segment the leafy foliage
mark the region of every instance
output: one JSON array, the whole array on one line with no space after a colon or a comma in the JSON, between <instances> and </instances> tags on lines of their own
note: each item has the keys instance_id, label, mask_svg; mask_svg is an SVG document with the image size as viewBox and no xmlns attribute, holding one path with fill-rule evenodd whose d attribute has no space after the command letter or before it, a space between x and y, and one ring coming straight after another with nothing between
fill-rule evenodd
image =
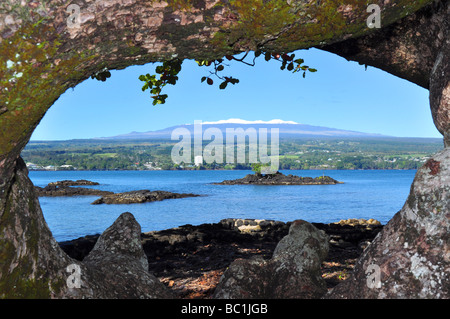
<instances>
[{"instance_id":1,"label":"leafy foliage","mask_svg":"<svg viewBox=\"0 0 450 319\"><path fill-rule=\"evenodd\" d=\"M167 94L161 94L163 88L168 84L175 85L178 80L178 75L181 70L182 61L178 59L174 59L172 60L163 62L162 66L157 66L155 72L160 75L158 80L156 75L152 75L148 74L139 76L139 80L144 82L142 89L142 91L150 90L151 96L154 106L158 104L164 104L168 96Z\"/></svg>"},{"instance_id":2,"label":"leafy foliage","mask_svg":"<svg viewBox=\"0 0 450 319\"><path fill-rule=\"evenodd\" d=\"M234 84L232 85L239 83L239 80L232 77L226 76L222 76L220 72L224 70L225 68L224 60L223 58L212 61L197 61L198 65L201 66L213 66L213 71L210 71L210 75L208 77L204 76L201 79L201 83L205 82L205 80L208 85L214 85L214 80L210 77L214 76L218 78L218 79L222 81L220 85L219 86L220 89L225 89L229 83Z\"/></svg>"},{"instance_id":3,"label":"leafy foliage","mask_svg":"<svg viewBox=\"0 0 450 319\"><path fill-rule=\"evenodd\" d=\"M208 76L201 77L201 83L205 82L209 85L214 85L214 79L220 80L219 89L223 90L227 88L228 84L234 85L240 82L239 79L223 75L223 72L228 65L226 61L236 61L251 66L255 66L257 57L264 56L265 61L275 60L281 63L281 70L287 70L294 73L299 72L303 72L303 78L305 78L307 72L317 72L317 70L308 66L303 65L304 59L295 59L295 54L287 54L264 52L260 50L255 52L252 62L245 61L248 58L249 50L240 58L230 55L214 60L196 60L199 66L213 67ZM142 91L150 90L151 96L153 100L153 105L164 104L168 96L167 94L161 94L163 88L168 84L175 85L178 80L178 75L181 70L182 62L179 58L174 60L166 61L155 69L156 74L150 75L151 74L141 75L138 79L146 83L142 86ZM103 81L104 75L100 72L95 78L99 79ZM156 73L160 75L158 79Z\"/></svg>"},{"instance_id":4,"label":"leafy foliage","mask_svg":"<svg viewBox=\"0 0 450 319\"><path fill-rule=\"evenodd\" d=\"M223 58L211 61L197 61L199 66L212 66L213 70L209 71L211 75L202 77L201 82L207 82L208 85L213 85L214 81L211 77L215 77L221 81L219 88L224 90L230 82L232 85L239 83L239 80L229 76L223 76L222 72L228 64L224 63L227 61L235 61L243 63L250 66L256 66L256 59L261 56L264 56L265 61L275 60L281 63L280 69L291 71L294 73L299 72L303 72L303 78L305 78L307 71L312 72L317 72L317 70L308 66L303 65L304 61L303 59L294 59L296 54L286 54L266 52L259 50L255 52L255 54L251 62L246 61L249 51L247 51L242 57L238 58L229 54Z\"/></svg>"},{"instance_id":5,"label":"leafy foliage","mask_svg":"<svg viewBox=\"0 0 450 319\"><path fill-rule=\"evenodd\" d=\"M105 82L107 78L110 78L111 76L111 74L107 68L105 68L100 71L92 75L91 76L92 79L95 79L99 81Z\"/></svg>"}]
</instances>

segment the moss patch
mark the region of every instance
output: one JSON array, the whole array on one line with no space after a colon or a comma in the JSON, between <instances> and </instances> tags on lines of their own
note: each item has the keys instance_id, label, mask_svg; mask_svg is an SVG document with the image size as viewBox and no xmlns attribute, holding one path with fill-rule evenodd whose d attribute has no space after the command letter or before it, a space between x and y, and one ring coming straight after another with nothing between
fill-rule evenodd
<instances>
[{"instance_id":1,"label":"moss patch","mask_svg":"<svg viewBox=\"0 0 450 319\"><path fill-rule=\"evenodd\" d=\"M341 40L346 36L356 37L374 31L367 27L367 18L372 14L367 12L367 7L374 1L358 1L354 0L340 1L323 0L318 6L316 1L252 0L231 0L220 2L230 10L230 14L235 16L236 23L232 27L228 27L215 35L214 45L223 49L244 50L254 50L259 49L275 52L287 52ZM411 1L400 1L394 6L390 6L386 12L381 12L382 26L387 25L417 10L431 2L431 0Z\"/></svg>"},{"instance_id":2,"label":"moss patch","mask_svg":"<svg viewBox=\"0 0 450 319\"><path fill-rule=\"evenodd\" d=\"M27 141L32 132L46 111L65 90L82 77L79 70L79 65L92 57L88 54L75 52L59 58L57 50L61 44L60 39L53 27L46 25L42 22L25 25L10 38L3 40L0 44L0 55L2 59L0 63L0 99L7 110L0 116L0 125L2 129L0 133L0 157L10 152L22 141Z\"/></svg>"},{"instance_id":3,"label":"moss patch","mask_svg":"<svg viewBox=\"0 0 450 319\"><path fill-rule=\"evenodd\" d=\"M26 255L22 256L17 256L16 248L10 240L3 238L0 241L0 298L50 298L49 284L48 280L44 277L42 271L35 272L35 267L38 257L38 241L39 235L36 221L33 220L30 225L22 225L26 231L27 242L26 246L28 250ZM17 206L16 199L10 192L0 223L0 233L5 234L14 230L17 219L12 210ZM11 269L11 264L18 264L16 266Z\"/></svg>"}]
</instances>

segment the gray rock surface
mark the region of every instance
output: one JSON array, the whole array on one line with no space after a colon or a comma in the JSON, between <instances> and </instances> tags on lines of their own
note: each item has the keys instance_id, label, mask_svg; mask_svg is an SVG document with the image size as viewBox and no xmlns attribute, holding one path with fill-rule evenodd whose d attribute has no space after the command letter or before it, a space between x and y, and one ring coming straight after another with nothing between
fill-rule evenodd
<instances>
[{"instance_id":1,"label":"gray rock surface","mask_svg":"<svg viewBox=\"0 0 450 319\"><path fill-rule=\"evenodd\" d=\"M328 237L323 230L321 231L311 224L302 220L297 220L291 224L288 235L283 238L277 245L273 254L273 259L280 261L285 264L295 264L297 273L308 272L313 273L320 269L321 263L327 256L329 249Z\"/></svg>"},{"instance_id":2,"label":"gray rock surface","mask_svg":"<svg viewBox=\"0 0 450 319\"><path fill-rule=\"evenodd\" d=\"M327 298L439 298L449 299L450 295L450 155L450 148L448 147L428 160L417 172L408 199L403 207L383 228L370 245L365 250L355 266L353 274L349 279L334 288Z\"/></svg>"},{"instance_id":3,"label":"gray rock surface","mask_svg":"<svg viewBox=\"0 0 450 319\"><path fill-rule=\"evenodd\" d=\"M101 280L103 285L111 288L102 290L103 297L108 298L170 298L171 294L163 284L154 276L148 272L148 263L142 247L141 237L141 228L131 213L123 213L109 228L104 231L97 241L93 249L83 261L83 264L89 269L95 270L91 274L95 282L97 276L101 276Z\"/></svg>"}]
</instances>

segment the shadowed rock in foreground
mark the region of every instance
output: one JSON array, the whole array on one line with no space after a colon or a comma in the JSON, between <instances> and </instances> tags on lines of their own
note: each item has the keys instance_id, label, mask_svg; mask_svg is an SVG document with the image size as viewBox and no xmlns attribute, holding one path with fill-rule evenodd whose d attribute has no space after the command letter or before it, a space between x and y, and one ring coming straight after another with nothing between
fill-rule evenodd
<instances>
[{"instance_id":1,"label":"shadowed rock in foreground","mask_svg":"<svg viewBox=\"0 0 450 319\"><path fill-rule=\"evenodd\" d=\"M285 175L279 172L274 173L276 174L249 174L242 179L230 180L226 180L222 182L213 184L218 185L281 185L330 185L341 184L344 182L340 182L328 176L320 176L315 178L309 177L303 177L291 175Z\"/></svg>"},{"instance_id":2,"label":"shadowed rock in foreground","mask_svg":"<svg viewBox=\"0 0 450 319\"><path fill-rule=\"evenodd\" d=\"M327 256L329 249L328 237L324 231L319 230L309 223L298 219L291 224L288 235L281 240L276 247L272 257L269 261L262 258L254 258L246 260L239 259L232 263L222 277L213 297L229 299L254 298L284 299L298 298L302 299L319 298L327 292L326 284L320 272L322 262Z\"/></svg>"},{"instance_id":3,"label":"shadowed rock in foreground","mask_svg":"<svg viewBox=\"0 0 450 319\"><path fill-rule=\"evenodd\" d=\"M117 219L98 239L92 251L84 258L83 263L91 273L93 277L97 276L104 286L103 291L105 298L171 298L172 296L170 292L155 276L148 272L148 262L143 250L140 238L141 228L131 213L122 213Z\"/></svg>"},{"instance_id":4,"label":"shadowed rock in foreground","mask_svg":"<svg viewBox=\"0 0 450 319\"><path fill-rule=\"evenodd\" d=\"M92 203L93 205L104 204L124 204L143 203L148 202L161 201L167 199L174 199L190 197L196 197L202 195L198 195L189 193L174 193L166 191L158 191L142 190L135 191L113 194L107 195L97 200Z\"/></svg>"},{"instance_id":5,"label":"shadowed rock in foreground","mask_svg":"<svg viewBox=\"0 0 450 319\"><path fill-rule=\"evenodd\" d=\"M271 259L278 243L287 235L292 222L285 222L270 220L240 219L229 218L214 224L186 225L166 230L146 232L141 234L143 248L148 260L150 273L154 275L170 289L177 298L210 298L215 290L223 273L231 264L239 259L247 260L253 257L262 258L266 260ZM311 223L317 228L326 232L329 238L329 251L328 256L322 264L321 274L325 281L328 289L333 287L346 278L357 258L364 249L383 227L379 222L372 220L350 219L345 221L329 224ZM90 253L100 235L90 235L84 237L59 243L63 250L74 259L81 261Z\"/></svg>"}]
</instances>

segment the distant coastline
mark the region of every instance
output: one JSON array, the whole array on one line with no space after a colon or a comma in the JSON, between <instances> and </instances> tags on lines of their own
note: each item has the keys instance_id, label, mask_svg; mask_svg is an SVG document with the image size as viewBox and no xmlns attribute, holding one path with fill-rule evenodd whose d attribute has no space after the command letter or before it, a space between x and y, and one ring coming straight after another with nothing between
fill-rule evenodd
<instances>
[{"instance_id":1,"label":"distant coastline","mask_svg":"<svg viewBox=\"0 0 450 319\"><path fill-rule=\"evenodd\" d=\"M114 141L92 140L76 140L74 141L30 142L21 154L26 163L29 170L53 171L58 170L76 170L80 171L151 170L251 170L251 163L239 163L235 164L227 163L225 156L221 162L205 163L175 163L171 157L171 153L177 141L165 140ZM355 170L418 169L434 154L443 148L442 141L436 140L384 139L303 138L305 139L280 139L278 162L280 170Z\"/></svg>"},{"instance_id":2,"label":"distant coastline","mask_svg":"<svg viewBox=\"0 0 450 319\"><path fill-rule=\"evenodd\" d=\"M173 169L58 169L44 169L46 168L38 169L33 169L29 168L28 171L45 171L49 172L54 171L80 171L84 172L95 171L106 171L110 172L117 171L252 171L248 168L239 168L231 169L219 168L213 169L203 168L197 169L193 168ZM325 168L296 169L286 168L288 169L280 169L286 171L296 171L300 170L309 171L332 171L336 170L351 171L373 171L396 170L400 171L407 170L417 170L417 168L385 168L363 169L359 169L351 168L347 169Z\"/></svg>"}]
</instances>

